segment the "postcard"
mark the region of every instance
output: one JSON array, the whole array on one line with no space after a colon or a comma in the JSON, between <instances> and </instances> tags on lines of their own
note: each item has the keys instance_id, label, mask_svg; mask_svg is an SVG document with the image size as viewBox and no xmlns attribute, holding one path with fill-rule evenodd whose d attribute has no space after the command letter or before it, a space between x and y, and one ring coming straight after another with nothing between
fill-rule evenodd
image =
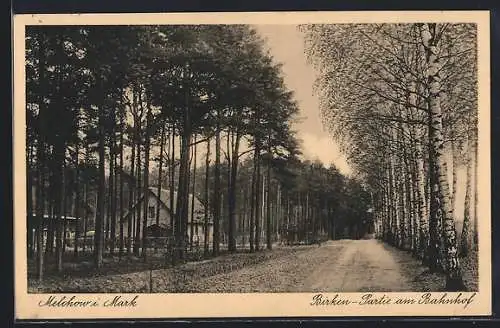
<instances>
[{"instance_id":1,"label":"postcard","mask_svg":"<svg viewBox=\"0 0 500 328\"><path fill-rule=\"evenodd\" d=\"M369 316L479 316L491 314L490 75L489 11L401 11L331 12L292 12L15 15L14 20L14 171L15 315L17 319L85 319L302 317Z\"/></svg>"}]
</instances>

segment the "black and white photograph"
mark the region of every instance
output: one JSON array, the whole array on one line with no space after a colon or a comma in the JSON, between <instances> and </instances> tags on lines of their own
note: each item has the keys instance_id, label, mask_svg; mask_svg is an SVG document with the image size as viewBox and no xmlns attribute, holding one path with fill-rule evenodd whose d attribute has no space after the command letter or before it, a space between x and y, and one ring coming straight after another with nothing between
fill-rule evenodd
<instances>
[{"instance_id":1,"label":"black and white photograph","mask_svg":"<svg viewBox=\"0 0 500 328\"><path fill-rule=\"evenodd\" d=\"M16 294L23 293L24 312L51 311L108 311L111 316L135 310L140 302L156 303L155 314L175 301L177 308L195 296L210 316L239 314L217 309L217 296L226 297L220 304L242 303L245 296L268 305L263 314L292 315L290 309L314 315L390 315L391 308L398 313L488 313L491 295L489 137L489 12L438 13L398 19L393 15L325 13L325 18L290 13L246 14L193 14L151 19L100 15L56 15L21 17L15 71L17 92L15 106L15 196ZM302 301L286 305L272 305L292 296ZM166 316L184 316L165 309Z\"/></svg>"}]
</instances>

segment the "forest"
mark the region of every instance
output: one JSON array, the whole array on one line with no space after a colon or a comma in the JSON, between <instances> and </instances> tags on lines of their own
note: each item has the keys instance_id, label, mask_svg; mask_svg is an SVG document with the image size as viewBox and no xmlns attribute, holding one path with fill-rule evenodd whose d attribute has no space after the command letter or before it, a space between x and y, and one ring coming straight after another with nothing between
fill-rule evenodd
<instances>
[{"instance_id":1,"label":"forest","mask_svg":"<svg viewBox=\"0 0 500 328\"><path fill-rule=\"evenodd\" d=\"M345 177L335 166L304 159L301 155L301 143L292 124L298 120L299 109L293 93L285 85L281 67L265 49L263 40L252 27L244 25L123 26L29 26L26 31L26 93L27 253L39 281L49 274L48 263L55 263L55 271L63 273L65 261L91 257L95 269L101 269L105 258L141 257L145 262L153 252L147 227L148 202L133 206L151 189L168 190L173 215L163 238L166 244L166 262L174 264L190 260L194 252L203 258L216 257L223 253L256 252L272 248L277 243L295 244L319 242L326 239L359 238L371 231L372 207L386 240L403 247L412 247L416 254L423 251L427 242L451 254L455 235L450 234L442 248L435 229L451 230L449 212L430 215L427 228L426 212L435 213L443 198L427 197L426 188L442 180L442 146L436 145L432 164L421 150L435 138L453 147L454 161L466 160L461 151L468 154L476 135L467 123L475 119L473 112L474 84L456 45L464 43L460 35L441 40L450 67L448 80L441 82L444 87L460 87L460 112L450 110L458 104L441 101L445 119L441 135L428 135L424 116L435 109L419 110L424 105L417 91L410 92L401 80L385 73L386 85L378 81L368 85L385 96L376 96L358 86L361 80L374 78L366 68L375 68L376 53L366 54L363 47L371 47L367 40L337 69L327 54L337 43L349 52L348 35L329 27L308 30L314 41L314 57L321 58L331 77L321 82L323 92L342 79L342 90L357 98L341 99L350 110L324 116L330 122L337 121L350 128L349 140L357 146L350 153L360 174ZM213 224L213 237L196 246L192 230L194 200L194 195L203 203L202 231ZM420 50L409 43L392 60L391 66L403 56L414 56ZM343 80L346 70L359 69L358 64L366 65L358 81ZM333 101L348 94L333 92L324 100ZM429 84L414 84L414 90L427 90ZM411 70L422 76L421 61ZM70 218L77 220L73 231L69 232ZM323 44L324 38L334 38L336 43ZM412 98L404 101L404 91ZM365 111L369 102L375 107ZM390 148L390 156L382 155ZM409 178L397 181L396 176Z\"/></svg>"},{"instance_id":2,"label":"forest","mask_svg":"<svg viewBox=\"0 0 500 328\"><path fill-rule=\"evenodd\" d=\"M460 262L478 254L472 251L477 249L478 240L477 193L478 140L477 29L476 24L424 23L406 24L360 24L304 25L299 27L306 37L308 59L320 73L315 86L320 99L323 120L343 147L350 164L361 177L372 200L378 237L391 245L410 252L432 271L446 273L446 290L463 290L463 272ZM460 171L465 171L463 183L458 180ZM460 188L465 191L463 197L458 198Z\"/></svg>"}]
</instances>

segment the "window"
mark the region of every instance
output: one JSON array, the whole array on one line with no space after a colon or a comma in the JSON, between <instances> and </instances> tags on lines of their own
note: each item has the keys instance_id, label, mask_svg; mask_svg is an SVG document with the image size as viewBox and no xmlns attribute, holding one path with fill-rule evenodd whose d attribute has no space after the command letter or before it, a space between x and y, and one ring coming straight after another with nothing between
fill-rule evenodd
<instances>
[{"instance_id":1,"label":"window","mask_svg":"<svg viewBox=\"0 0 500 328\"><path fill-rule=\"evenodd\" d=\"M149 206L149 211L148 209L149 214L148 217L150 218L154 218L156 217L155 206Z\"/></svg>"}]
</instances>

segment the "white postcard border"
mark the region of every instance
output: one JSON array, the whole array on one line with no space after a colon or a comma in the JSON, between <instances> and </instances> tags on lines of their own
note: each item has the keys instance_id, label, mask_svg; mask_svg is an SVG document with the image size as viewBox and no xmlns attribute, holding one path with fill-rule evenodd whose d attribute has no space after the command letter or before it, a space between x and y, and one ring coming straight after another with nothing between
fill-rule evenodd
<instances>
[{"instance_id":1,"label":"white postcard border","mask_svg":"<svg viewBox=\"0 0 500 328\"><path fill-rule=\"evenodd\" d=\"M144 318L258 317L351 316L474 316L491 314L491 189L490 164L490 57L489 11L483 11L376 11L360 12L276 12L254 13L187 13L155 14L64 14L18 15L14 16L14 109L13 113L14 151L14 199L15 315L16 319L86 319L115 318L119 319ZM478 23L479 137L478 215L482 218L478 224L479 234L479 292L475 295L467 293L461 297L473 296L474 300L465 310L463 305L400 305L310 306L314 293L202 294L139 294L135 308L109 308L102 306L79 308L40 307L39 302L43 303L48 298L49 294L27 294L26 222L26 217L25 104L24 27L29 25L110 25L189 24L282 24L319 23L408 23L421 21L434 22ZM136 294L73 294L81 299L104 301L117 295L132 296ZM373 293L377 296L382 296L420 299L424 293ZM338 293L340 298L359 299L363 293ZM336 293L324 293L333 298ZM432 293L436 298L444 293ZM449 298L459 293L448 293ZM50 294L59 296L72 294Z\"/></svg>"}]
</instances>

